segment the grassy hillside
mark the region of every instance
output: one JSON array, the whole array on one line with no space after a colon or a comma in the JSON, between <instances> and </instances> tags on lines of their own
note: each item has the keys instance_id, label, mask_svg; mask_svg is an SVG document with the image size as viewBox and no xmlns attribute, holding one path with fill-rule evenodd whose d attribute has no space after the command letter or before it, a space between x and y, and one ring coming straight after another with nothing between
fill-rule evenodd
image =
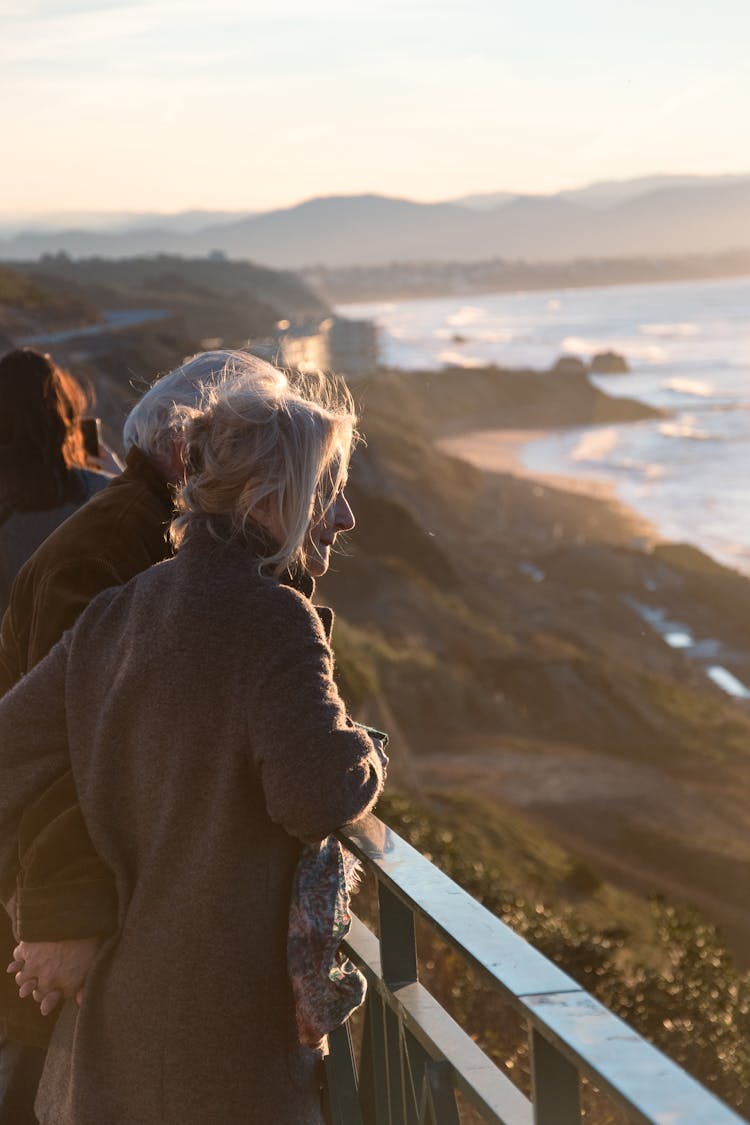
<instances>
[{"instance_id":1,"label":"grassy hillside","mask_svg":"<svg viewBox=\"0 0 750 1125\"><path fill-rule=\"evenodd\" d=\"M9 345L12 338L22 337L40 331L63 329L81 324L92 324L97 322L99 315L96 305L80 295L70 292L55 281L47 285L30 277L17 269L0 266L0 332Z\"/></svg>"},{"instance_id":2,"label":"grassy hillside","mask_svg":"<svg viewBox=\"0 0 750 1125\"><path fill-rule=\"evenodd\" d=\"M381 375L362 392L365 410L372 400L373 416L369 423L377 425L400 419L418 420L429 433L449 434L475 428L555 428L601 423L617 423L661 416L659 411L644 404L627 398L612 398L591 384L584 372L559 373L491 368L480 369L448 368L438 371L414 372L405 377L397 372Z\"/></svg>"},{"instance_id":3,"label":"grassy hillside","mask_svg":"<svg viewBox=\"0 0 750 1125\"><path fill-rule=\"evenodd\" d=\"M471 794L423 795L419 801L391 791L382 798L377 811L384 820L486 906L642 1034L740 1111L750 1115L750 972L738 970L716 930L689 910L654 897L650 902L619 890L523 821L513 811ZM516 1083L529 1093L529 1069L525 1039L514 1021L508 1019L493 994L423 928L420 933L423 979ZM583 1101L593 1125L625 1122L586 1087Z\"/></svg>"},{"instance_id":4,"label":"grassy hillside","mask_svg":"<svg viewBox=\"0 0 750 1125\"><path fill-rule=\"evenodd\" d=\"M39 262L14 264L14 268L34 283L52 291L63 290L101 308L144 308L165 309L178 319L186 335L198 340L218 337L235 346L253 336L263 336L271 332L279 319L326 315L327 306L293 274L263 268L249 263L229 262L219 258L186 259L167 255L120 260L90 259L72 261L64 255L43 257Z\"/></svg>"},{"instance_id":5,"label":"grassy hillside","mask_svg":"<svg viewBox=\"0 0 750 1125\"><path fill-rule=\"evenodd\" d=\"M399 787L417 793L424 787L447 796L459 789L512 807L580 860L623 889L696 905L707 918L720 925L732 949L747 962L750 929L750 711L714 686L701 668L667 645L634 609L635 600L657 607L733 652L737 675L750 675L743 607L750 607L750 583L690 548L672 544L644 551L632 525L611 504L504 474L485 474L440 452L433 439L431 385L395 375L373 380L363 390L366 447L357 452L350 484L358 523L348 553L320 589L338 611L336 645L343 688L363 713L395 730L393 776ZM547 387L547 407L554 417L557 403ZM485 383L485 411L493 404ZM473 405L463 387L465 408Z\"/></svg>"},{"instance_id":6,"label":"grassy hillside","mask_svg":"<svg viewBox=\"0 0 750 1125\"><path fill-rule=\"evenodd\" d=\"M64 255L43 257L39 262L14 264L13 270L0 266L0 351L22 337L99 322L103 309L164 309L166 318L123 330L104 328L94 336L68 338L41 345L49 348L57 359L94 388L98 411L104 419L105 440L119 450L122 422L142 389L157 375L175 367L187 356L210 346L242 346L250 337L259 338L271 333L280 319L321 318L329 309L295 275L245 264L210 258L192 260L166 256L113 261L99 259L72 261Z\"/></svg>"}]
</instances>

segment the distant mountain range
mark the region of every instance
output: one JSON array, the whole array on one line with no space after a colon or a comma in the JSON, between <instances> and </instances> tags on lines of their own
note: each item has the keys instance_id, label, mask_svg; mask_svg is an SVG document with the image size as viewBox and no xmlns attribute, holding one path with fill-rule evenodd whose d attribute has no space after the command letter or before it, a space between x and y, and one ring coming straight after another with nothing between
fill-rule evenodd
<instances>
[{"instance_id":1,"label":"distant mountain range","mask_svg":"<svg viewBox=\"0 0 750 1125\"><path fill-rule=\"evenodd\" d=\"M133 230L157 230L193 233L210 225L251 217L255 211L230 212L219 210L195 209L174 213L122 211L114 212L108 211L50 212L12 219L0 217L0 237L11 237L21 233L49 234L64 231L97 231L111 233L127 233Z\"/></svg>"},{"instance_id":2,"label":"distant mountain range","mask_svg":"<svg viewBox=\"0 0 750 1125\"><path fill-rule=\"evenodd\" d=\"M550 262L582 258L682 255L750 248L750 179L749 175L713 177L669 176L607 182L547 196L512 195L508 193L468 196L452 202L429 204L371 194L315 198L285 209L256 214L232 215L220 212L187 212L180 216L113 216L110 229L103 229L103 215L77 229L21 231L0 241L0 260L26 260L62 251L74 257L124 257L164 253L193 256L215 253L279 268L314 266L382 265L392 262L476 261L495 257Z\"/></svg>"}]
</instances>

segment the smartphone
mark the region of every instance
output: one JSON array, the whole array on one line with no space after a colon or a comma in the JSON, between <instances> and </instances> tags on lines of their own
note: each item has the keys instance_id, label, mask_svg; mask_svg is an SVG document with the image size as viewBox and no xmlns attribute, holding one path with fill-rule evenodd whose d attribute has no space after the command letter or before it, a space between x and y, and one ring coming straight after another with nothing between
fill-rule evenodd
<instances>
[{"instance_id":1,"label":"smartphone","mask_svg":"<svg viewBox=\"0 0 750 1125\"><path fill-rule=\"evenodd\" d=\"M80 419L80 426L85 452L90 456L98 458L101 456L101 444L102 438L101 421L98 417Z\"/></svg>"}]
</instances>

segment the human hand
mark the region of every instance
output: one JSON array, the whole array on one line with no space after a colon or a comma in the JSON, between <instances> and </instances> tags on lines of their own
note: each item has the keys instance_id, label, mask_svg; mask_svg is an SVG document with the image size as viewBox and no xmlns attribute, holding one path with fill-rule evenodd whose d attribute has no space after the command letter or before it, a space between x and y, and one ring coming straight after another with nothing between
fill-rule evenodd
<instances>
[{"instance_id":1,"label":"human hand","mask_svg":"<svg viewBox=\"0 0 750 1125\"><path fill-rule=\"evenodd\" d=\"M53 1011L62 998L75 998L80 1007L84 982L98 950L101 940L97 937L53 942L20 942L13 951L14 959L8 967L7 971L14 974L20 997L24 998L30 994L39 1005L42 1014L46 1015Z\"/></svg>"},{"instance_id":2,"label":"human hand","mask_svg":"<svg viewBox=\"0 0 750 1125\"><path fill-rule=\"evenodd\" d=\"M87 459L90 466L91 467L112 475L118 475L123 471L124 467L117 455L112 449L102 442L99 447L99 457L89 454Z\"/></svg>"},{"instance_id":3,"label":"human hand","mask_svg":"<svg viewBox=\"0 0 750 1125\"><path fill-rule=\"evenodd\" d=\"M385 752L385 748L388 744L387 740L378 737L371 733L370 735L376 754L379 759L384 772L386 771L389 763L389 757Z\"/></svg>"}]
</instances>

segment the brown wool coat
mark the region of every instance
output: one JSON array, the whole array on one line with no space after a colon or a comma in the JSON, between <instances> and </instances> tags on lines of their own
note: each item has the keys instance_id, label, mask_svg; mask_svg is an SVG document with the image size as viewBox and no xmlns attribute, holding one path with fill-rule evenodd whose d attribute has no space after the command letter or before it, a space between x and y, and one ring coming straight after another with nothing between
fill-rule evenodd
<instances>
[{"instance_id":1,"label":"brown wool coat","mask_svg":"<svg viewBox=\"0 0 750 1125\"><path fill-rule=\"evenodd\" d=\"M172 554L166 534L173 512L172 495L163 477L137 449L130 449L124 473L53 532L21 570L13 585L9 605L0 625L0 696L41 660L97 594L112 586L124 584L143 570ZM0 910L0 966L0 1035L28 1044L45 1046L53 1029L54 1019L42 1017L33 1001L20 1000L14 979L3 972L17 939L48 941L112 932L116 923L116 898L111 874L96 856L80 815L75 790L69 772L27 809L19 831L24 871L18 888L10 886L6 903L13 915L15 936L6 912Z\"/></svg>"},{"instance_id":2,"label":"brown wool coat","mask_svg":"<svg viewBox=\"0 0 750 1125\"><path fill-rule=\"evenodd\" d=\"M383 783L383 761L370 739L347 718L332 679L332 658L319 617L305 596L273 579L261 578L246 546L218 546L203 528L196 528L177 556L98 598L52 653L0 702L0 877L12 879L17 860L11 841L23 807L71 763L87 828L99 854L115 875L120 906L118 933L104 945L87 982L82 1009L68 1002L54 1034L37 1106L42 1125L303 1125L320 1121L317 1056L296 1045L291 994L286 969L286 940L291 881L303 839L319 839L372 807Z\"/></svg>"}]
</instances>

